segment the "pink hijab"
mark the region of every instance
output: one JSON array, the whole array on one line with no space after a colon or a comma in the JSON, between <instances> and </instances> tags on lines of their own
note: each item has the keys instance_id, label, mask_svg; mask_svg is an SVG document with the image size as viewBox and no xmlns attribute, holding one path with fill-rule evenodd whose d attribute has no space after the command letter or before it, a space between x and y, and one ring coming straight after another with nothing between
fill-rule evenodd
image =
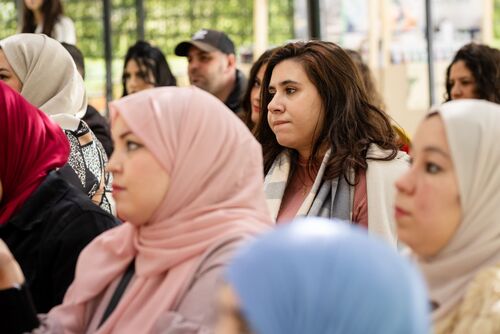
<instances>
[{"instance_id":1,"label":"pink hijab","mask_svg":"<svg viewBox=\"0 0 500 334\"><path fill-rule=\"evenodd\" d=\"M228 240L254 235L265 231L272 222L266 206L263 190L262 154L260 146L242 122L215 97L197 88L161 87L130 95L110 104L113 117L120 115L135 135L141 139L170 175L170 185L166 195L150 222L139 227L126 223L99 236L82 253L78 261L75 279L62 304L51 311L50 316L56 317L63 326L66 333L80 333L86 331L88 312L92 312L92 301L103 294L109 284L120 279L130 262L135 258L135 279L131 281L119 304L97 333L145 333L150 332L158 318L167 311L172 309L185 292L203 255Z\"/></svg>"}]
</instances>

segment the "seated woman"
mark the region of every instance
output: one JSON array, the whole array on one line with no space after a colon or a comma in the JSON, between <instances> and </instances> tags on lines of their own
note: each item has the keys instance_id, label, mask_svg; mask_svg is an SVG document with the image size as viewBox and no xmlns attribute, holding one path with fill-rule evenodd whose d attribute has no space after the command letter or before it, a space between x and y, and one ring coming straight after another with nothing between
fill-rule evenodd
<instances>
[{"instance_id":1,"label":"seated woman","mask_svg":"<svg viewBox=\"0 0 500 334\"><path fill-rule=\"evenodd\" d=\"M62 130L44 114L31 105L23 98L4 83L0 83L0 238L8 245L26 277L26 283L32 295L37 311L44 312L61 303L67 288L73 280L77 259L81 250L96 236L105 230L116 225L115 218L94 205L87 196L64 181L58 170L67 162L69 153L69 144Z\"/></svg>"},{"instance_id":2,"label":"seated woman","mask_svg":"<svg viewBox=\"0 0 500 334\"><path fill-rule=\"evenodd\" d=\"M482 44L470 43L460 48L454 57L446 72L446 101L461 99L482 99L497 103L500 103L500 50Z\"/></svg>"},{"instance_id":3,"label":"seated woman","mask_svg":"<svg viewBox=\"0 0 500 334\"><path fill-rule=\"evenodd\" d=\"M19 34L7 38L0 41L0 79L22 95L33 105L49 115L64 129L70 143L71 150L68 164L61 169L61 173L68 182L85 192L95 203L108 212L114 212L114 206L111 196L112 175L106 171L107 157L106 152L87 124L80 119L86 112L87 100L83 81L71 57L61 44L45 35L33 34Z\"/></svg>"},{"instance_id":4,"label":"seated woman","mask_svg":"<svg viewBox=\"0 0 500 334\"><path fill-rule=\"evenodd\" d=\"M79 259L74 281L60 306L54 307L42 321L41 332L56 333L151 333L210 333L215 320L215 292L221 279L222 271L236 247L253 235L268 229L271 224L263 193L262 159L260 146L243 123L214 96L197 88L163 87L140 92L111 103L112 119L112 131L115 147L109 166L114 175L114 193L118 215L127 222L95 239L82 253ZM22 277L5 249L0 254L0 278L12 277L10 281L0 281L0 289L22 283ZM9 309L24 321L10 325L18 329L34 315L25 307L25 295L19 294L17 298L10 297Z\"/></svg>"},{"instance_id":5,"label":"seated woman","mask_svg":"<svg viewBox=\"0 0 500 334\"><path fill-rule=\"evenodd\" d=\"M342 48L330 42L313 41L292 43L276 49L269 60L263 82L262 117L255 134L263 147L266 197L271 214L279 223L288 221L297 216L317 216L350 220L368 228L370 232L381 236L392 244L396 243L393 209L394 181L407 167L406 154L398 151L397 136L386 113L371 104L366 94L359 72L349 56Z\"/></svg>"},{"instance_id":6,"label":"seated woman","mask_svg":"<svg viewBox=\"0 0 500 334\"><path fill-rule=\"evenodd\" d=\"M76 33L73 21L68 17L64 15L63 6L60 0L24 0L22 8L22 33L37 33L44 34L61 42L65 42L71 44L76 44Z\"/></svg>"},{"instance_id":7,"label":"seated woman","mask_svg":"<svg viewBox=\"0 0 500 334\"><path fill-rule=\"evenodd\" d=\"M333 223L325 219L307 218L278 228L239 251L228 268L225 276L228 284L221 289L219 297L219 310L218 334L296 334L312 333L317 334L429 334L430 324L425 286L421 277L416 270L393 250L382 242L369 237L362 230L340 222Z\"/></svg>"},{"instance_id":8,"label":"seated woman","mask_svg":"<svg viewBox=\"0 0 500 334\"><path fill-rule=\"evenodd\" d=\"M145 41L137 41L134 45L129 48L125 57L122 80L123 88L123 96L125 96L149 88L164 86L176 86L176 79L173 75L170 69L165 56L161 50Z\"/></svg>"},{"instance_id":9,"label":"seated woman","mask_svg":"<svg viewBox=\"0 0 500 334\"><path fill-rule=\"evenodd\" d=\"M500 313L498 308L500 297L500 193L500 151L498 147L500 132L500 106L490 102L478 100L461 100L446 103L427 116L416 132L411 153L413 160L411 169L398 180L395 212L400 239L411 248L427 280L431 301L434 307L432 314L437 334L460 333L476 333L487 334L500 333Z\"/></svg>"},{"instance_id":10,"label":"seated woman","mask_svg":"<svg viewBox=\"0 0 500 334\"><path fill-rule=\"evenodd\" d=\"M255 128L260 119L261 113L261 100L260 102L262 83L264 74L267 67L267 63L274 49L270 49L265 51L254 63L251 68L249 73L248 82L244 95L243 95L241 104L244 111L244 115L243 118L246 125L252 130Z\"/></svg>"}]
</instances>

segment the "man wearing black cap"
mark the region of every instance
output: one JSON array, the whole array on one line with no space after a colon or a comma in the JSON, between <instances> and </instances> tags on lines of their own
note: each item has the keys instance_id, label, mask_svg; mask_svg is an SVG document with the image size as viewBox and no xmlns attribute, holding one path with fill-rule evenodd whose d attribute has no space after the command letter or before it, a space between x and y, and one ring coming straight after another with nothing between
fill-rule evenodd
<instances>
[{"instance_id":1,"label":"man wearing black cap","mask_svg":"<svg viewBox=\"0 0 500 334\"><path fill-rule=\"evenodd\" d=\"M205 29L201 29L193 35L191 41L184 41L178 44L175 49L175 54L179 56L186 56L188 59L188 74L190 83L212 94L221 100L232 110L236 113L239 113L241 109L240 100L245 88L245 79L242 73L236 67L236 63L235 48L233 43L226 34L220 31Z\"/></svg>"}]
</instances>

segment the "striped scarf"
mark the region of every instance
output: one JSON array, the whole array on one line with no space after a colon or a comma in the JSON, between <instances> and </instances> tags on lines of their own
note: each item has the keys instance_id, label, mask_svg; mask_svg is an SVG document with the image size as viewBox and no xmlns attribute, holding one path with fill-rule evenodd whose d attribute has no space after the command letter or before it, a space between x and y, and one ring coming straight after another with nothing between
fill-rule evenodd
<instances>
[{"instance_id":1,"label":"striped scarf","mask_svg":"<svg viewBox=\"0 0 500 334\"><path fill-rule=\"evenodd\" d=\"M296 216L316 216L328 218L336 218L344 220L351 220L352 214L353 190L342 175L332 180L323 180L326 165L330 156L330 149L325 155L311 189L298 211ZM272 217L276 220L280 209L282 200L285 192L291 167L291 160L288 150L284 150L275 160L265 178L264 185L267 205Z\"/></svg>"}]
</instances>

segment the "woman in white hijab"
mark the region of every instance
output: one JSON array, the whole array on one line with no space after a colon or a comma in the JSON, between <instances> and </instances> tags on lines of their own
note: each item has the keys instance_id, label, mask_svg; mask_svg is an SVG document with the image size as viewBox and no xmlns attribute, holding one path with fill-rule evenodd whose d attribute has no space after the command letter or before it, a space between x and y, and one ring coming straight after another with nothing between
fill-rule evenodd
<instances>
[{"instance_id":1,"label":"woman in white hijab","mask_svg":"<svg viewBox=\"0 0 500 334\"><path fill-rule=\"evenodd\" d=\"M87 100L83 81L70 55L59 42L44 35L38 34L16 34L0 41L0 79L17 91L32 104L49 115L64 129L70 143L71 151L68 163L60 170L67 181L81 189L99 206L109 212L113 211L113 203L110 195L112 182L111 175L105 169L107 162L107 156L102 146L85 122L80 119L86 112Z\"/></svg>"},{"instance_id":2,"label":"woman in white hijab","mask_svg":"<svg viewBox=\"0 0 500 334\"><path fill-rule=\"evenodd\" d=\"M500 105L480 100L462 100L449 102L439 107L422 122L415 135L411 154L413 161L411 169L398 180L395 212L399 238L411 248L427 280L433 309L433 317L436 334L476 333L487 334L500 333L500 150L498 146L500 139Z\"/></svg>"}]
</instances>

